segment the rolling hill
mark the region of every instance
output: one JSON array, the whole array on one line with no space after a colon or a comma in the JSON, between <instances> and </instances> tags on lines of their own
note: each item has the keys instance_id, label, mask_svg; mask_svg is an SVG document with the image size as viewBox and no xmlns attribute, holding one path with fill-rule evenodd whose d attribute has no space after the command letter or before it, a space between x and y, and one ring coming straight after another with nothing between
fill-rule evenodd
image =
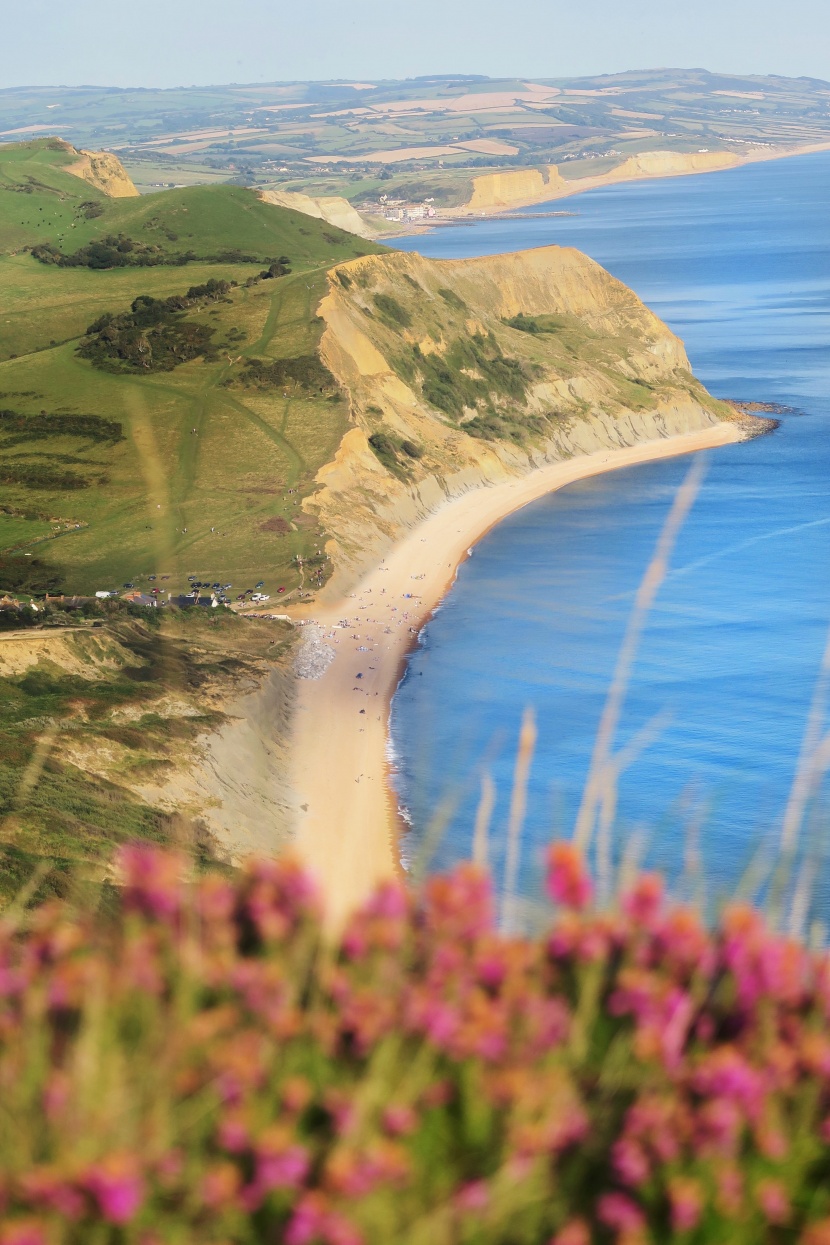
<instances>
[{"instance_id":1,"label":"rolling hill","mask_svg":"<svg viewBox=\"0 0 830 1245\"><path fill-rule=\"evenodd\" d=\"M0 588L26 587L26 554L49 564L48 582L85 593L165 573L170 590L185 587L188 573L242 587L268 565L273 586L296 587L302 576L294 556L314 561L322 533L298 509L320 466L331 457L347 425L347 405L317 363L316 348L322 327L314 315L330 265L380 248L293 210L270 205L242 186L192 187L158 197L113 198L67 170L80 156L60 141L46 139L0 149L0 277L5 293L0 330L0 477L3 485L0 524ZM136 357L78 354L88 328L103 318L131 317L135 299L177 302L164 325L138 327ZM166 352L159 342L199 338L202 349ZM155 341L156 351L142 355L141 341ZM219 283L222 292L205 295L210 282Z\"/></svg>"}]
</instances>

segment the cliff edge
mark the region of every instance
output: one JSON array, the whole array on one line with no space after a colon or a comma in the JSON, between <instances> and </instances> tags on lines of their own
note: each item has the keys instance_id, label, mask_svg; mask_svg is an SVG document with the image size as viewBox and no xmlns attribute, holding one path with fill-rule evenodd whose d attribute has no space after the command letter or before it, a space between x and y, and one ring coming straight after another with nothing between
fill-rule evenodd
<instances>
[{"instance_id":1,"label":"cliff edge","mask_svg":"<svg viewBox=\"0 0 830 1245\"><path fill-rule=\"evenodd\" d=\"M682 343L628 288L579 251L552 246L514 254L455 261L432 261L415 254L392 253L356 259L332 269L318 313L326 324L320 346L322 359L349 396L352 423L333 460L317 474L318 489L303 504L330 532L328 549L336 568L330 591L337 592L382 556L401 534L449 497L526 472L545 462L706 428L734 415L733 409L711 397L693 375Z\"/></svg>"},{"instance_id":2,"label":"cliff edge","mask_svg":"<svg viewBox=\"0 0 830 1245\"><path fill-rule=\"evenodd\" d=\"M670 151L649 151L629 157L613 168L601 174L568 180L562 176L559 166L547 165L545 177L539 168L484 174L473 179L473 189L470 199L458 209L450 209L450 214L506 209L559 199L620 182L679 176L718 171L738 166L746 161L731 151L719 151L686 153Z\"/></svg>"},{"instance_id":3,"label":"cliff edge","mask_svg":"<svg viewBox=\"0 0 830 1245\"><path fill-rule=\"evenodd\" d=\"M139 193L117 157L109 152L91 152L83 150L76 150L68 147L68 151L76 153L79 158L75 163L66 166L64 171L80 178L111 198L139 197Z\"/></svg>"},{"instance_id":4,"label":"cliff edge","mask_svg":"<svg viewBox=\"0 0 830 1245\"><path fill-rule=\"evenodd\" d=\"M325 197L313 197L298 192L262 190L259 197L267 203L295 210L356 235L370 240L375 237L375 233L370 226L347 199L335 196Z\"/></svg>"}]
</instances>

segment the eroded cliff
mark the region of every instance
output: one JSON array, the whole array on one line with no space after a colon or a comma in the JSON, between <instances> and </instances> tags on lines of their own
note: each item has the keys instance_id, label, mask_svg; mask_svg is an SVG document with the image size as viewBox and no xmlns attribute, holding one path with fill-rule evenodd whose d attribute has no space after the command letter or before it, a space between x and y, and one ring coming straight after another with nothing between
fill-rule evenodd
<instances>
[{"instance_id":1,"label":"eroded cliff","mask_svg":"<svg viewBox=\"0 0 830 1245\"><path fill-rule=\"evenodd\" d=\"M539 168L485 174L473 179L473 192L466 208L470 210L481 210L510 207L516 204L530 202L544 198L554 198L566 193L569 185L562 177L557 166L548 165L546 178Z\"/></svg>"},{"instance_id":2,"label":"eroded cliff","mask_svg":"<svg viewBox=\"0 0 830 1245\"><path fill-rule=\"evenodd\" d=\"M331 533L329 547L336 569L329 591L341 591L407 528L452 495L523 473L544 462L704 428L734 415L732 408L713 399L693 376L682 343L629 289L577 250L549 247L515 254L458 261L430 261L416 254L369 256L333 268L319 313L326 325L321 344L323 360L349 395L353 425L333 458L318 474L319 489L303 503Z\"/></svg>"},{"instance_id":3,"label":"eroded cliff","mask_svg":"<svg viewBox=\"0 0 830 1245\"><path fill-rule=\"evenodd\" d=\"M731 168L745 162L731 151L702 151L690 153L667 151L650 151L631 156L613 168L601 174L570 180L565 179L556 165L547 165L547 177L537 168L485 174L473 179L473 191L467 203L454 212L461 213L494 211L558 199L619 182L711 172Z\"/></svg>"},{"instance_id":4,"label":"eroded cliff","mask_svg":"<svg viewBox=\"0 0 830 1245\"><path fill-rule=\"evenodd\" d=\"M338 196L314 197L305 194L286 191L265 190L260 192L260 196L265 202L295 210L367 239L375 238L375 233L370 226L347 199Z\"/></svg>"},{"instance_id":5,"label":"eroded cliff","mask_svg":"<svg viewBox=\"0 0 830 1245\"><path fill-rule=\"evenodd\" d=\"M137 197L139 193L117 157L109 152L92 152L81 150L76 153L80 158L74 163L65 167L65 171L85 181L111 198Z\"/></svg>"}]
</instances>

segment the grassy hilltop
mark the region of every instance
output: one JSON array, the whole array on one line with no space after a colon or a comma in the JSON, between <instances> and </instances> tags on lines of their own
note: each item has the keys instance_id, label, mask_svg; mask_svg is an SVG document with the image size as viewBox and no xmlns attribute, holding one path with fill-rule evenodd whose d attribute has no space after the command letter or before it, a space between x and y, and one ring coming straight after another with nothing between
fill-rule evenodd
<instances>
[{"instance_id":1,"label":"grassy hilltop","mask_svg":"<svg viewBox=\"0 0 830 1245\"><path fill-rule=\"evenodd\" d=\"M298 584L294 554L313 559L322 541L312 522L298 514L300 500L346 429L346 405L315 361L319 332L315 311L330 265L380 248L321 222L262 202L253 191L234 186L194 187L151 198L112 198L68 170L79 156L59 140L43 140L0 148L0 276L5 294L0 332L0 560L0 588L59 586L84 593L167 573L169 589L183 587L188 573L245 587L269 568L274 587ZM175 307L142 306L165 323L132 325L132 356L122 350L130 333L83 358L77 350L90 324L129 317L135 299L178 300ZM47 564L48 570L27 576L26 553Z\"/></svg>"}]
</instances>

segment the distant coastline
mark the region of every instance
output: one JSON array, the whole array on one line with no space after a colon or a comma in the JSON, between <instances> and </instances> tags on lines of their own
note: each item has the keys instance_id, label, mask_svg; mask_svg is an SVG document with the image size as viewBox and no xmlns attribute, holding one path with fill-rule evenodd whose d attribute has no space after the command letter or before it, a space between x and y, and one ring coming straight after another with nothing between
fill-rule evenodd
<instances>
[{"instance_id":1,"label":"distant coastline","mask_svg":"<svg viewBox=\"0 0 830 1245\"><path fill-rule=\"evenodd\" d=\"M744 156L729 152L711 152L711 156L736 154L735 162L708 167L691 167L651 173L635 173L619 176L619 168L593 177L583 177L568 183L563 177L534 195L511 197L511 201L473 207L469 205L444 209L442 215L391 231L386 231L377 239L384 242L395 237L416 236L444 226L489 218L523 208L555 202L609 186L679 177L698 176L737 169L752 164L791 158L830 150L830 140L783 149L754 151ZM647 151L646 156L662 154Z\"/></svg>"}]
</instances>

